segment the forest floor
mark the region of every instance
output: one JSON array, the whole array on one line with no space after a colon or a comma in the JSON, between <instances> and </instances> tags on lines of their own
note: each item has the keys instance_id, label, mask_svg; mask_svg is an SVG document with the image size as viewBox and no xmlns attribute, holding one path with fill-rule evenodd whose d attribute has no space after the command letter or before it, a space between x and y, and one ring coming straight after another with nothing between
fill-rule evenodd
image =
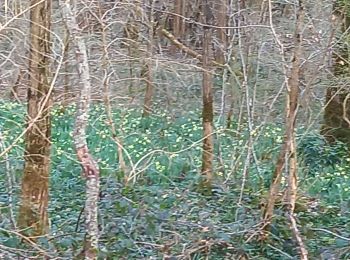
<instances>
[{"instance_id":1,"label":"forest floor","mask_svg":"<svg viewBox=\"0 0 350 260\"><path fill-rule=\"evenodd\" d=\"M268 236L261 240L261 215L276 159L282 140L283 126L276 124L266 124L254 132L254 160L246 164L248 132L245 124L234 123L228 130L219 120L215 125L215 179L212 193L203 193L198 185L200 177L202 129L199 110L187 111L186 116L175 118L163 113L155 113L148 119L141 118L141 109L134 108L113 110L113 120L117 126L118 136L124 143L127 165L138 172L136 183L124 184L125 176L119 171L116 144L113 139L104 106L96 103L89 114L88 144L99 164L101 172L101 195L99 216L101 237L100 244L100 259L277 259L297 259L298 251L284 214L282 199L278 201L273 222ZM22 138L0 162L0 253L11 256L11 252L17 251L18 257L47 254L50 259L71 259L80 253L84 232L83 210L85 185L80 175L81 170L74 153L72 138L74 118L74 105L64 109L58 105L52 112L52 166L50 184L50 216L51 230L49 236L40 238L35 246L23 243L11 225L10 206L10 194L13 200L12 210L17 213L21 175L23 167L23 140ZM298 131L299 165L299 192L296 210L296 218L311 259L350 259L350 166L347 147L340 143L328 145L318 133L306 132L301 127ZM12 102L0 101L0 113L1 150L10 145L24 129L25 106ZM245 165L248 169L247 183L241 182Z\"/></svg>"}]
</instances>

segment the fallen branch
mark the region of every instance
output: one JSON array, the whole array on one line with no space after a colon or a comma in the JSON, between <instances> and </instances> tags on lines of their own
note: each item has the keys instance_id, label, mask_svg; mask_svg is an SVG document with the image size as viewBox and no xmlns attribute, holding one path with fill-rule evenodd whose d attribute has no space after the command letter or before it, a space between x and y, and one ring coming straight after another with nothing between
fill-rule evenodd
<instances>
[{"instance_id":1,"label":"fallen branch","mask_svg":"<svg viewBox=\"0 0 350 260\"><path fill-rule=\"evenodd\" d=\"M184 52L194 58L199 60L199 61L203 62L203 56L197 52L188 47L179 41L177 40L175 36L165 29L164 28L159 31L163 34L161 35L165 36L169 41L170 39L171 43ZM225 65L217 62L214 60L210 60L210 65L215 66L221 67L225 67Z\"/></svg>"}]
</instances>

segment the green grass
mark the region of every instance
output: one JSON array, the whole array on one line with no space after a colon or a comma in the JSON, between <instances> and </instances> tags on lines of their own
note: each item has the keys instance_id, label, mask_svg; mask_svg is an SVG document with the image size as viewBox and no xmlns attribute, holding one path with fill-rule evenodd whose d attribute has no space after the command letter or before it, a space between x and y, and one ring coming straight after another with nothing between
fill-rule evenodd
<instances>
[{"instance_id":1,"label":"green grass","mask_svg":"<svg viewBox=\"0 0 350 260\"><path fill-rule=\"evenodd\" d=\"M95 104L91 109L88 131L88 142L90 150L98 161L101 173L100 227L101 231L100 251L101 259L162 259L165 254L196 259L227 259L235 259L244 252L253 259L288 259L287 255L295 257L297 253L281 205L277 205L276 216L269 239L263 242L248 238L256 232L260 220L262 196L267 192L275 162L282 140L283 126L270 124L254 132L254 148L258 162L252 161L242 203L238 204L248 133L246 125L235 126L231 129L225 129L219 125L215 125L215 172L216 176L213 195L207 196L196 192L201 162L201 147L202 129L199 110L189 111L184 117L174 118L158 112L148 119L142 119L140 109L113 110L113 119L130 159L126 159L128 165L137 165L139 169L146 168L140 174L135 185L124 187L122 174L118 169L117 147L112 138L103 105ZM312 259L319 259L322 252L326 249L338 255L339 259L350 259L349 242L319 229L325 229L346 237L350 237L349 211L350 183L349 177L350 167L347 147L340 143L330 146L316 133L306 133L302 128L298 130L300 190L301 198L297 208L298 223ZM83 218L78 221L84 202L84 180L80 177L81 170L75 158L72 136L74 121L74 106L64 110L56 106L52 112L52 169L50 183L50 205L51 231L50 236L39 241L41 246L52 255L69 259L80 252L84 233ZM2 101L0 105L0 129L4 138L3 143L8 147L24 129L25 106ZM26 248L17 236L4 230L11 230L8 214L4 157L0 163L0 244L18 248ZM9 152L11 171L16 177L15 201L17 206L20 180L23 167L23 138Z\"/></svg>"}]
</instances>

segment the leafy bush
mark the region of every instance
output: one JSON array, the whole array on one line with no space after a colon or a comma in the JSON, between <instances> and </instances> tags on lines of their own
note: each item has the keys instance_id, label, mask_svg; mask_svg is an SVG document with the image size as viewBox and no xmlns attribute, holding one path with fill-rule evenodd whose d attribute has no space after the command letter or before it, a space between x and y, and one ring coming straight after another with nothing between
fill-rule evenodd
<instances>
[{"instance_id":1,"label":"leafy bush","mask_svg":"<svg viewBox=\"0 0 350 260\"><path fill-rule=\"evenodd\" d=\"M298 144L298 152L304 165L307 169L307 172L312 174L313 176L322 169L326 167L334 167L345 159L349 153L347 146L341 142L337 142L333 144L328 144L324 137L321 135L316 133L312 133L302 137Z\"/></svg>"}]
</instances>

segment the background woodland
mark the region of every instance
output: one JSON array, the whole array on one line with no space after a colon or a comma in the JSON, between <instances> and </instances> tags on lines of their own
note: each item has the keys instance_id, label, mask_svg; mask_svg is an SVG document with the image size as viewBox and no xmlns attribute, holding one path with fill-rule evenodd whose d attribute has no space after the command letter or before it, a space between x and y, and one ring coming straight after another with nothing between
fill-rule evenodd
<instances>
[{"instance_id":1,"label":"background woodland","mask_svg":"<svg viewBox=\"0 0 350 260\"><path fill-rule=\"evenodd\" d=\"M343 0L254 0L163 0L80 0L0 0L0 259L350 259L350 177L349 145L350 141L349 37L350 15L350 2Z\"/></svg>"}]
</instances>

